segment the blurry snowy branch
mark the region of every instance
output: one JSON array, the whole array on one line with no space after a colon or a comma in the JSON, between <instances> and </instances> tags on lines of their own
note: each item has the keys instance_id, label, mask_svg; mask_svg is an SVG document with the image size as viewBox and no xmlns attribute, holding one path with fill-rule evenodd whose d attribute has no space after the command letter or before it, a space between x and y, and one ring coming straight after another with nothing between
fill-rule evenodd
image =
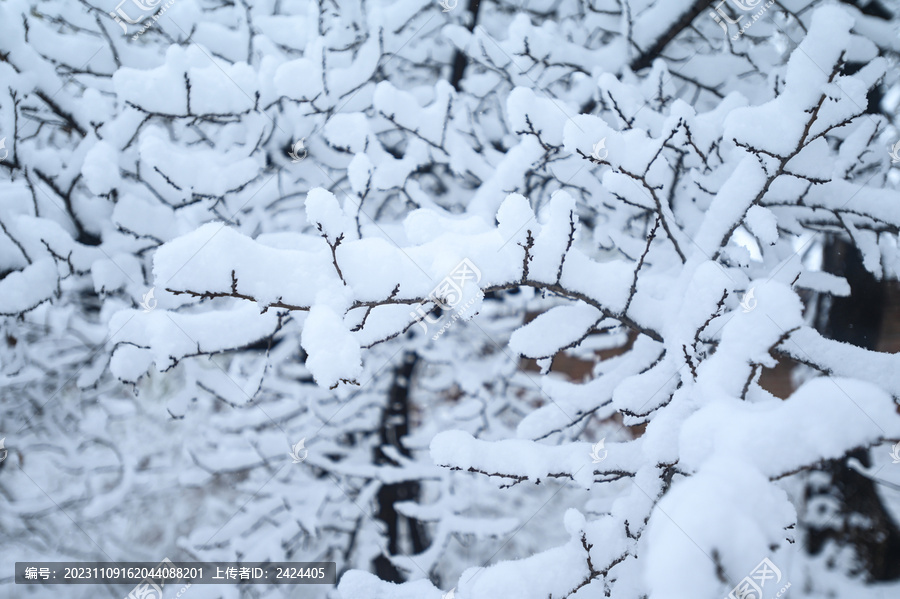
<instances>
[{"instance_id":1,"label":"blurry snowy branch","mask_svg":"<svg viewBox=\"0 0 900 599\"><path fill-rule=\"evenodd\" d=\"M825 235L849 240L875 277L897 278L900 201L888 151L898 131L872 100L897 87L896 16L846 2L778 1L760 17L694 0L475 1L444 9L439 2L231 2L178 0L155 21L129 22L96 1L0 2L0 132L9 155L0 162L0 314L4 315L0 365L13 399L2 408L11 457L0 473L0 526L36 554L94 555L81 536L58 547L52 541L59 509L94 535L106 517L147 523L95 546L104 551L157 560L151 537L196 559L337 560L342 598L436 598L454 586L458 597L723 596L764 557L797 553L797 511L785 488L810 470L900 436L898 357L831 340L811 326L813 298L847 296L848 281L824 271L814 258ZM810 367L798 389L784 402L762 388L760 373L787 358ZM562 377L560 363L571 357L587 363L584 377ZM293 465L287 450L305 438L309 457ZM463 263L475 268L455 288L447 282Z\"/></svg>"}]
</instances>

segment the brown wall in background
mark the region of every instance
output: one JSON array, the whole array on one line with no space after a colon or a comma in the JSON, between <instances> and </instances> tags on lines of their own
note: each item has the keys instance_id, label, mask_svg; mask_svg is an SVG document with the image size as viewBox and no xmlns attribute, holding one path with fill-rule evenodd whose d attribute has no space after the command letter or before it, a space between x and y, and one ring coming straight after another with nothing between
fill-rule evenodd
<instances>
[{"instance_id":1,"label":"brown wall in background","mask_svg":"<svg viewBox=\"0 0 900 599\"><path fill-rule=\"evenodd\" d=\"M900 283L892 282L886 286L885 314L881 326L877 351L889 353L900 353ZM759 381L761 386L777 397L784 399L791 395L795 388L792 378L792 373L796 365L793 360L782 359L776 367L771 369L764 368ZM551 370L565 375L574 382L581 382L590 377L593 363L562 354L554 358ZM535 360L522 359L523 368L530 371L540 371ZM623 349L600 352L599 359L606 359L623 352ZM538 314L530 314L526 317L525 322L532 320Z\"/></svg>"}]
</instances>

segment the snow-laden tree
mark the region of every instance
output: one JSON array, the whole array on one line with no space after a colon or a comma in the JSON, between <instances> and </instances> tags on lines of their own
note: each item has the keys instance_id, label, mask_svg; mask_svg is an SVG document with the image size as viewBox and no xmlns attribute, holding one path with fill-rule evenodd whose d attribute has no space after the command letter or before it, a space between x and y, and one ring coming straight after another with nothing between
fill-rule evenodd
<instances>
[{"instance_id":1,"label":"snow-laden tree","mask_svg":"<svg viewBox=\"0 0 900 599\"><path fill-rule=\"evenodd\" d=\"M827 237L842 236L862 252L866 269L895 279L899 199L890 171L891 122L871 102L877 91L895 90L896 23L849 4L821 7L822 2L470 2L288 2L61 3L9 0L0 4L0 135L5 135L0 302L7 342L3 350L5 428L12 457L2 471L4 551L25 558L159 559L162 551L196 559L337 560L342 598L434 597L454 587L457 597L723 597L766 558L779 567L794 594L820 595L847 585L825 559L807 557L800 521L806 472L862 448L900 439L896 359L830 340L812 328L814 298L849 294L847 282L822 271L814 252ZM803 384L784 402L759 386L760 371L787 357L807 365ZM586 381L565 380L553 367L563 353L596 363ZM309 456L294 465L287 451L303 438ZM207 588L226 597L278 591ZM840 545L826 557L853 571ZM520 357L538 360L540 373L521 368Z\"/></svg>"}]
</instances>

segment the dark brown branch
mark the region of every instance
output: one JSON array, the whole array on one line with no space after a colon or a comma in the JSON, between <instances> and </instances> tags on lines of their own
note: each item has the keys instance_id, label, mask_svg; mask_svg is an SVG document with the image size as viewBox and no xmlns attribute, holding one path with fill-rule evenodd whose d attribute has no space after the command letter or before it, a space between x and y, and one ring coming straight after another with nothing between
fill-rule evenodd
<instances>
[{"instance_id":1,"label":"dark brown branch","mask_svg":"<svg viewBox=\"0 0 900 599\"><path fill-rule=\"evenodd\" d=\"M650 66L654 60L660 56L669 43L673 41L681 32L689 27L696 17L709 8L710 4L707 0L697 0L673 23L671 27L658 37L650 47L641 51L639 55L633 59L629 65L632 71L639 71Z\"/></svg>"},{"instance_id":2,"label":"dark brown branch","mask_svg":"<svg viewBox=\"0 0 900 599\"><path fill-rule=\"evenodd\" d=\"M628 299L623 310L623 314L627 313L631 303L636 293L636 289L639 273L644 263L646 257L649 252L652 243L656 235L662 217L659 214L649 234L645 249L640 258L634 272L633 279L630 289Z\"/></svg>"},{"instance_id":3,"label":"dark brown branch","mask_svg":"<svg viewBox=\"0 0 900 599\"><path fill-rule=\"evenodd\" d=\"M627 327L658 341L663 341L661 334L655 330L639 324L626 315L617 313L612 311L593 298L582 293L567 289L557 284L550 284L534 280L525 279L491 286L483 288L484 293L516 289L521 286L526 286L550 292L569 299L582 301L597 308L605 317L617 320ZM165 289L175 295L186 295L202 299L209 299L223 297L234 297L260 303L255 297L241 293L182 290L167 288ZM374 301L357 301L352 304L349 309L399 304L416 304L430 300L422 297L402 298L393 297ZM264 311L270 308L281 308L293 311L308 311L311 307L289 304L280 299L266 305Z\"/></svg>"},{"instance_id":4,"label":"dark brown branch","mask_svg":"<svg viewBox=\"0 0 900 599\"><path fill-rule=\"evenodd\" d=\"M570 223L570 229L566 247L562 255L557 273L556 283L560 285L564 265L566 257L573 243L574 239L575 229L574 212L570 211L569 217Z\"/></svg>"}]
</instances>

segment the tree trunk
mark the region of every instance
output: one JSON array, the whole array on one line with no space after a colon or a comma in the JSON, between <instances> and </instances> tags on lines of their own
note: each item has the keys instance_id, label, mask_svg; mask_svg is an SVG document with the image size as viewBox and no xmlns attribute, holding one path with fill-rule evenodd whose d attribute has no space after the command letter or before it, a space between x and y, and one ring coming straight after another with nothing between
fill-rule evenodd
<instances>
[{"instance_id":1,"label":"tree trunk","mask_svg":"<svg viewBox=\"0 0 900 599\"><path fill-rule=\"evenodd\" d=\"M416 520L408 519L397 513L394 504L399 501L414 501L418 499L420 488L418 482L407 481L399 483L383 485L377 494L378 510L376 517L385 524L388 543L387 550L390 555L401 555L410 550L414 553L421 553L427 546L427 535L423 524ZM415 353L406 353L400 365L395 368L393 382L388 395L388 402L383 412L380 433L380 446L375 449L375 465L399 465L380 448L388 445L396 448L401 455L411 456L400 439L409 432L409 420L410 404L409 391L413 374L418 358ZM372 562L376 575L383 580L397 583L405 581L403 575L385 555L380 555Z\"/></svg>"},{"instance_id":2,"label":"tree trunk","mask_svg":"<svg viewBox=\"0 0 900 599\"><path fill-rule=\"evenodd\" d=\"M464 52L458 50L454 57L452 74L450 81L456 90L460 92L460 85L468 60ZM471 20L467 28L472 33L477 23L480 4L480 0L469 0L467 9L472 15Z\"/></svg>"},{"instance_id":3,"label":"tree trunk","mask_svg":"<svg viewBox=\"0 0 900 599\"><path fill-rule=\"evenodd\" d=\"M829 461L824 470L831 480L827 484L809 484L804 495L807 502L817 497L828 496L838 504L838 514L819 528L807 525L807 545L810 553L814 556L824 549L828 541L833 541L840 547L852 547L858 561L849 574L864 574L869 580L880 581L900 578L900 530L880 500L873 481L847 466L847 459ZM860 254L855 247L840 239L834 238L825 245L823 270L846 278L852 290L849 297L820 300L820 321L817 326L822 333L830 338L873 350L877 347L884 312L886 291L884 282L878 280L864 268ZM856 458L866 467L870 467L869 450L860 450L850 454L848 458Z\"/></svg>"}]
</instances>

